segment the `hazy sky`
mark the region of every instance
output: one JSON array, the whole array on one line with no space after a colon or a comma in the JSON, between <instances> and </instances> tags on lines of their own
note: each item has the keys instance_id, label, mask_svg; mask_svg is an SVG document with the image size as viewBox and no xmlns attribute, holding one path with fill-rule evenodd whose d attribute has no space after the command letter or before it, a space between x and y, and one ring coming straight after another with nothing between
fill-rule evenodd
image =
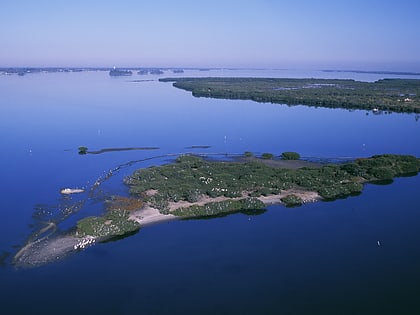
<instances>
[{"instance_id":1,"label":"hazy sky","mask_svg":"<svg viewBox=\"0 0 420 315\"><path fill-rule=\"evenodd\" d=\"M204 0L136 0L1 0L0 5L0 66L146 66L215 67L338 68L347 68L420 71L420 0L337 0L333 1L323 0Z\"/></svg>"}]
</instances>

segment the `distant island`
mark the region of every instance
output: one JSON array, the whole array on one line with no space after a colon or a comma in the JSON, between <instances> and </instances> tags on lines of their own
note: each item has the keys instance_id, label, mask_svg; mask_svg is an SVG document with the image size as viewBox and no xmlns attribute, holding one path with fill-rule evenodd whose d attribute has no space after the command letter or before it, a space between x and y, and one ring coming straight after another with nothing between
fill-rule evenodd
<instances>
[{"instance_id":1,"label":"distant island","mask_svg":"<svg viewBox=\"0 0 420 315\"><path fill-rule=\"evenodd\" d=\"M416 76L420 76L420 73L418 72L395 71L390 71L370 70L338 70L330 69L321 70L324 72L330 72L335 73L333 72L342 73L350 73L369 74L376 74L395 75Z\"/></svg>"},{"instance_id":2,"label":"distant island","mask_svg":"<svg viewBox=\"0 0 420 315\"><path fill-rule=\"evenodd\" d=\"M109 71L109 75L112 76L130 76L132 75L132 71L129 70L119 69L114 68Z\"/></svg>"},{"instance_id":3,"label":"distant island","mask_svg":"<svg viewBox=\"0 0 420 315\"><path fill-rule=\"evenodd\" d=\"M173 86L191 92L193 96L214 98L251 100L259 102L266 102L291 105L305 105L319 107L370 110L377 112L382 111L416 113L420 113L420 79L385 79L374 82L361 82L353 80L331 79L295 79L273 78L224 78L220 77L210 78L187 78L160 78L160 82L173 82Z\"/></svg>"}]
</instances>

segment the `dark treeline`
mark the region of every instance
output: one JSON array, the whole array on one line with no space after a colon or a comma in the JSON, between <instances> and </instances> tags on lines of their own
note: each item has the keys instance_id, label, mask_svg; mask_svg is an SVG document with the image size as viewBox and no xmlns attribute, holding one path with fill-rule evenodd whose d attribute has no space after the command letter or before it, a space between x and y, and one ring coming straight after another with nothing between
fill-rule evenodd
<instances>
[{"instance_id":1,"label":"dark treeline","mask_svg":"<svg viewBox=\"0 0 420 315\"><path fill-rule=\"evenodd\" d=\"M166 78L159 81L166 82L174 82L172 86L189 91L196 97L206 97L226 99L239 99L291 105L303 105L332 108L375 110L414 113L420 113L420 79L385 79L374 82L361 82L352 80L330 79L294 79L272 78Z\"/></svg>"}]
</instances>

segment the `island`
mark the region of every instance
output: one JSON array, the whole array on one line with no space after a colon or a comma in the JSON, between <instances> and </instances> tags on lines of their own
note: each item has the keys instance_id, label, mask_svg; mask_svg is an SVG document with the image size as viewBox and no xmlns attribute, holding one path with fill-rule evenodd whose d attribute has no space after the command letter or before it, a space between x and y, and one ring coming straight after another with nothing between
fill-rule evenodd
<instances>
[{"instance_id":1,"label":"island","mask_svg":"<svg viewBox=\"0 0 420 315\"><path fill-rule=\"evenodd\" d=\"M132 75L132 71L123 69L116 69L115 67L109 71L109 75L112 76L130 76Z\"/></svg>"},{"instance_id":2,"label":"island","mask_svg":"<svg viewBox=\"0 0 420 315\"><path fill-rule=\"evenodd\" d=\"M390 112L420 113L420 79L384 79L373 82L361 82L353 80L335 79L317 79L309 78L305 79L277 78L237 78L207 77L185 78L160 78L160 82L174 82L172 86L192 92L192 96L227 99L238 99L292 105L303 105L320 107L371 110L377 113L381 111Z\"/></svg>"},{"instance_id":3,"label":"island","mask_svg":"<svg viewBox=\"0 0 420 315\"><path fill-rule=\"evenodd\" d=\"M173 163L140 169L124 179L124 183L129 186L130 196L107 213L111 217L83 219L78 225L78 235L97 237L113 236L111 229L104 234L101 225L115 223L115 211L123 211L124 215L119 216L119 225L124 225L126 220L138 223L116 230L119 236L121 231L132 232L147 224L179 218L208 217L222 215L239 211L261 210L272 204L281 204L292 207L319 200L332 200L360 194L365 183L381 181L390 183L393 178L399 176L416 175L420 170L420 160L414 156L389 154L357 159L351 162L321 164L299 159L299 154L292 152L285 152L275 160L274 155L262 154L266 158L252 156L248 153L234 161L215 161L192 155L181 155Z\"/></svg>"},{"instance_id":4,"label":"island","mask_svg":"<svg viewBox=\"0 0 420 315\"><path fill-rule=\"evenodd\" d=\"M160 69L151 69L150 72L150 74L156 75L165 74L163 73L165 72Z\"/></svg>"},{"instance_id":5,"label":"island","mask_svg":"<svg viewBox=\"0 0 420 315\"><path fill-rule=\"evenodd\" d=\"M217 160L189 154L179 156L171 163L139 169L123 179L129 190L129 196L109 196L104 203L104 211L102 215L85 217L79 220L66 232L61 231L57 236L59 222L45 222L44 226L33 234L14 256L13 262L16 267L32 267L42 265L62 258L69 254L82 250L98 242L105 242L122 238L135 234L143 227L151 224L178 219L207 218L241 212L251 215L263 213L268 205L282 204L288 207L296 207L309 202L338 199L361 194L364 184L373 182L390 183L397 176L417 175L420 170L420 159L414 156L386 154L339 163L321 163L301 159L297 152L284 152L278 156L269 152L257 157L249 151L231 160ZM76 211L81 204L75 202ZM95 182L92 189L100 184ZM80 190L79 194L89 193Z\"/></svg>"}]
</instances>

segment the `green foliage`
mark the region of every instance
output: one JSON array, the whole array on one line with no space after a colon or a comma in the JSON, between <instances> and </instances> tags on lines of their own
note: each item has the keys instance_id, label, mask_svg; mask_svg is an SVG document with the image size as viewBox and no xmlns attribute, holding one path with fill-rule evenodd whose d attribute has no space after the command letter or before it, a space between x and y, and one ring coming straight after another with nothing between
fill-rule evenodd
<instances>
[{"instance_id":1,"label":"green foliage","mask_svg":"<svg viewBox=\"0 0 420 315\"><path fill-rule=\"evenodd\" d=\"M84 146L80 146L78 149L79 151L78 153L82 155L87 154L88 148Z\"/></svg>"},{"instance_id":2,"label":"green foliage","mask_svg":"<svg viewBox=\"0 0 420 315\"><path fill-rule=\"evenodd\" d=\"M282 159L287 160L296 160L300 159L300 154L296 152L283 152L281 155Z\"/></svg>"},{"instance_id":3,"label":"green foliage","mask_svg":"<svg viewBox=\"0 0 420 315\"><path fill-rule=\"evenodd\" d=\"M288 207L292 207L299 206L303 203L303 201L300 197L293 194L291 194L286 196L282 198L281 197L281 201Z\"/></svg>"},{"instance_id":4,"label":"green foliage","mask_svg":"<svg viewBox=\"0 0 420 315\"><path fill-rule=\"evenodd\" d=\"M282 104L295 105L300 104L319 107L376 110L376 113L381 113L377 110L399 112L420 112L420 79L386 79L373 82L361 82L352 80L332 79L301 79L279 78L166 78L159 81L172 82L175 87L190 91L194 96L229 99L242 99Z\"/></svg>"},{"instance_id":5,"label":"green foliage","mask_svg":"<svg viewBox=\"0 0 420 315\"><path fill-rule=\"evenodd\" d=\"M355 195L361 193L363 186L361 183L351 182L345 182L347 183L343 183L334 185L328 185L320 187L318 190L319 195L323 198L327 200L333 200L339 198L343 198L351 195Z\"/></svg>"},{"instance_id":6,"label":"green foliage","mask_svg":"<svg viewBox=\"0 0 420 315\"><path fill-rule=\"evenodd\" d=\"M386 154L384 155L378 155L368 159L360 159L356 160L355 165L358 170L359 174L368 180L386 180L394 178L394 177L412 173L417 173L419 169L420 162L416 157L407 155L406 156Z\"/></svg>"},{"instance_id":7,"label":"green foliage","mask_svg":"<svg viewBox=\"0 0 420 315\"><path fill-rule=\"evenodd\" d=\"M272 159L273 159L274 155L271 153L263 153L261 157L263 158L261 159L267 159L265 160Z\"/></svg>"},{"instance_id":8,"label":"green foliage","mask_svg":"<svg viewBox=\"0 0 420 315\"><path fill-rule=\"evenodd\" d=\"M108 239L116 236L120 236L137 231L140 227L138 223L134 221L129 219L129 211L113 210L108 212L103 216L97 217L93 216L82 219L77 222L77 236L82 237L87 236L87 235L103 239Z\"/></svg>"},{"instance_id":9,"label":"green foliage","mask_svg":"<svg viewBox=\"0 0 420 315\"><path fill-rule=\"evenodd\" d=\"M265 208L265 205L259 200L255 198L245 198L247 199L233 200L229 200L218 202L211 202L206 204L202 206L198 205L191 205L193 206L179 208L171 213L177 216L186 217L199 217L212 216L243 210L260 210Z\"/></svg>"},{"instance_id":10,"label":"green foliage","mask_svg":"<svg viewBox=\"0 0 420 315\"><path fill-rule=\"evenodd\" d=\"M248 151L244 152L244 157L252 157L255 155L251 152Z\"/></svg>"},{"instance_id":11,"label":"green foliage","mask_svg":"<svg viewBox=\"0 0 420 315\"><path fill-rule=\"evenodd\" d=\"M184 155L178 158L175 163L138 170L124 180L130 187L130 192L135 195L140 196L163 213L169 213L168 206L169 202L188 201L192 203L197 201L202 197L209 197L213 198L222 196L230 198L256 197L279 194L281 190L287 190L293 188L318 192L324 199L334 199L360 193L364 182L388 179L407 174L416 174L420 169L420 162L416 157L400 155L380 155L344 164L329 164L315 168L286 169L267 165L256 159L244 163L232 162L211 162L195 156ZM147 192L154 190L153 195Z\"/></svg>"}]
</instances>

